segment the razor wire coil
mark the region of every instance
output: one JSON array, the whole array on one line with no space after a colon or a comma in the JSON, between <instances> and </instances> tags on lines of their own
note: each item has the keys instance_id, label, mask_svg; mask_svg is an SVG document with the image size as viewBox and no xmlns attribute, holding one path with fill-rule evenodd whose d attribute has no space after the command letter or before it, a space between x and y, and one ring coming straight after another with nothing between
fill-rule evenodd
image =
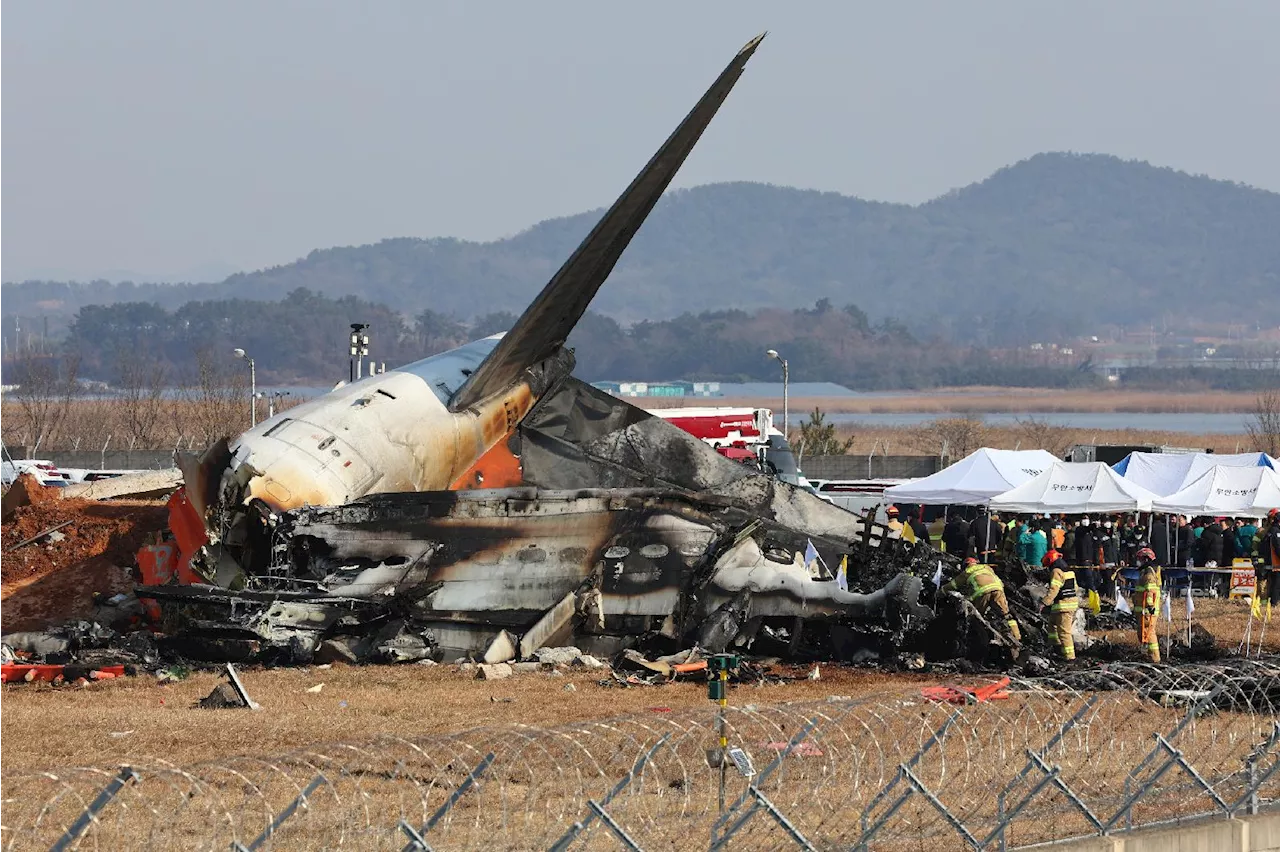
<instances>
[{"instance_id":1,"label":"razor wire coil","mask_svg":"<svg viewBox=\"0 0 1280 852\"><path fill-rule=\"evenodd\" d=\"M730 768L728 798L746 802L728 820L718 820L718 772L707 759L717 740L715 708L606 719L545 729L522 726L480 728L422 738L382 737L359 743L325 743L276 757L242 756L182 768L158 757L139 756L129 764L137 779L126 781L63 849L295 849L299 848L414 849L409 832L418 832L444 809L423 839L434 849L549 849L573 827L573 849L619 849L616 827L645 849L706 846L741 819L728 842L735 849L787 848L801 838L818 849L1010 848L1049 840L1158 823L1267 807L1280 800L1280 664L1273 660L1237 661L1178 668L1126 663L1009 684L1009 697L965 706L929 700L917 690L897 689L859 699L734 706L727 709L730 745L743 749L758 773L750 780ZM87 767L4 776L4 849L48 849L60 841L111 784L121 767Z\"/></svg>"}]
</instances>

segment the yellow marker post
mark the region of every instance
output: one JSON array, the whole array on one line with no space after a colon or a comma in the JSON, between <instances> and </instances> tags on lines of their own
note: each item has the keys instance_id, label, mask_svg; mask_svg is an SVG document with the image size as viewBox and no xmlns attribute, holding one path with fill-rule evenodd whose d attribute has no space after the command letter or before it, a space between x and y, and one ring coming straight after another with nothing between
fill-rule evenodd
<instances>
[{"instance_id":1,"label":"yellow marker post","mask_svg":"<svg viewBox=\"0 0 1280 852\"><path fill-rule=\"evenodd\" d=\"M726 779L728 755L727 720L726 716L727 704L727 686L729 671L738 667L739 659L736 654L715 654L708 660L711 677L708 682L708 699L718 702L719 762L720 777L718 801L720 814L724 812Z\"/></svg>"}]
</instances>

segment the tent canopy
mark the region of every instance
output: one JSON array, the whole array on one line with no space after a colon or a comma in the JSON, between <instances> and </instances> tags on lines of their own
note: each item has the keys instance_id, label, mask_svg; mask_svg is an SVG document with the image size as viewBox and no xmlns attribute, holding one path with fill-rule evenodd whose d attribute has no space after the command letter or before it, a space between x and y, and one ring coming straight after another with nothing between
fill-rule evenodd
<instances>
[{"instance_id":1,"label":"tent canopy","mask_svg":"<svg viewBox=\"0 0 1280 852\"><path fill-rule=\"evenodd\" d=\"M1044 450L1013 451L982 448L963 459L932 475L885 489L884 493L887 498L896 501L929 505L957 504L962 505L985 505L993 498L1039 475L1057 461L1056 457Z\"/></svg>"},{"instance_id":2,"label":"tent canopy","mask_svg":"<svg viewBox=\"0 0 1280 852\"><path fill-rule=\"evenodd\" d=\"M1272 508L1280 508L1280 474L1269 467L1247 467L1219 465L1210 468L1195 480L1175 493L1153 501L1153 509L1158 512L1192 515L1222 515L1252 517L1264 517Z\"/></svg>"},{"instance_id":3,"label":"tent canopy","mask_svg":"<svg viewBox=\"0 0 1280 852\"><path fill-rule=\"evenodd\" d=\"M1052 466L1034 478L990 501L990 508L1019 512L1059 512L1077 514L1098 512L1149 511L1153 501L1157 496L1141 486L1122 477L1106 464L1100 462L1078 463L1055 461Z\"/></svg>"},{"instance_id":4,"label":"tent canopy","mask_svg":"<svg viewBox=\"0 0 1280 852\"><path fill-rule=\"evenodd\" d=\"M1193 482L1214 466L1252 467L1274 468L1273 460L1264 453L1219 454L1201 453L1155 453L1133 452L1120 461L1114 469L1125 478L1160 496L1170 495Z\"/></svg>"}]
</instances>

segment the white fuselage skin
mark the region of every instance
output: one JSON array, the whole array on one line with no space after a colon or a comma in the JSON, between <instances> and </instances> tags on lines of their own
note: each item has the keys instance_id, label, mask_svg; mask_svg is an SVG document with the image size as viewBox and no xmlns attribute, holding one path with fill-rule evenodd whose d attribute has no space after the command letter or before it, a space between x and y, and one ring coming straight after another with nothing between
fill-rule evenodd
<instances>
[{"instance_id":1,"label":"white fuselage skin","mask_svg":"<svg viewBox=\"0 0 1280 852\"><path fill-rule=\"evenodd\" d=\"M535 401L528 384L521 382L457 414L448 410L447 401L502 337L496 335L400 368L337 387L328 394L286 410L248 430L231 444L232 460L222 479L223 493L237 493L242 504L257 498L278 512L303 506L341 505L370 493L447 489L487 451L513 429Z\"/></svg>"}]
</instances>

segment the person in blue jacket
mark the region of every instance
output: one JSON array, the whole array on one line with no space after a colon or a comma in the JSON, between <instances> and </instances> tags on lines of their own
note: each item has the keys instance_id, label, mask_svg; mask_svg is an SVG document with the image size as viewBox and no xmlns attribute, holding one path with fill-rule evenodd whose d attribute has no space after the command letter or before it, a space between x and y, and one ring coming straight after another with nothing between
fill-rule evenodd
<instances>
[{"instance_id":1,"label":"person in blue jacket","mask_svg":"<svg viewBox=\"0 0 1280 852\"><path fill-rule=\"evenodd\" d=\"M1043 528L1033 520L1024 525L1018 539L1019 551L1022 561L1029 565L1039 566L1048 549L1048 537Z\"/></svg>"}]
</instances>

